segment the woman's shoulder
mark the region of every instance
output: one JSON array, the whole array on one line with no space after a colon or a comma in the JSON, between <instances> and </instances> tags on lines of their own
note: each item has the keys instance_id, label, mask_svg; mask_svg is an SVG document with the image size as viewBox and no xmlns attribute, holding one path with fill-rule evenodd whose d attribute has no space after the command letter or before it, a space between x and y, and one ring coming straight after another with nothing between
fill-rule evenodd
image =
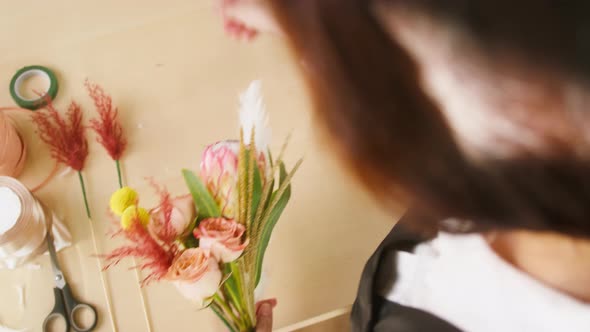
<instances>
[{"instance_id":1,"label":"woman's shoulder","mask_svg":"<svg viewBox=\"0 0 590 332\"><path fill-rule=\"evenodd\" d=\"M461 329L471 331L557 331L566 326L568 331L587 331L590 326L590 305L579 301L544 284L518 269L496 254L481 234L455 234L440 232L435 238L424 241L414 239L396 226L368 263L360 287L353 319L361 323L356 331L457 331ZM364 316L359 313L364 306Z\"/></svg>"},{"instance_id":2,"label":"woman's shoulder","mask_svg":"<svg viewBox=\"0 0 590 332\"><path fill-rule=\"evenodd\" d=\"M433 238L431 236L416 233L406 225L418 218L416 213L409 212L396 224L366 264L362 274L356 300L352 310L351 320L352 324L352 330L356 332L381 331L438 331L445 332L450 331L454 332L461 331L449 323L427 312L387 300L379 295L378 289L382 286L382 279L395 280L395 276L390 275L391 270L387 269L388 260L391 252L411 252L420 244Z\"/></svg>"},{"instance_id":3,"label":"woman's shoulder","mask_svg":"<svg viewBox=\"0 0 590 332\"><path fill-rule=\"evenodd\" d=\"M378 332L392 331L415 332L431 331L444 332L458 332L461 330L448 322L440 318L425 311L418 309L401 305L397 303L388 301L384 299L380 298L376 304L379 309L374 322L373 331Z\"/></svg>"}]
</instances>

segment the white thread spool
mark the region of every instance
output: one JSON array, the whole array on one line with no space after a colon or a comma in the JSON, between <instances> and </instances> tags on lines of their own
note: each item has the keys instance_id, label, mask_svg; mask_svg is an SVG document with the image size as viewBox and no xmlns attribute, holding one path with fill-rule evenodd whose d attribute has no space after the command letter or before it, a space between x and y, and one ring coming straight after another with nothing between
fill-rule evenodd
<instances>
[{"instance_id":1,"label":"white thread spool","mask_svg":"<svg viewBox=\"0 0 590 332\"><path fill-rule=\"evenodd\" d=\"M0 260L9 268L14 268L27 262L39 255L46 249L45 242L46 235L51 223L52 218L48 214L46 209L35 198L22 183L15 179L10 177L0 176Z\"/></svg>"}]
</instances>

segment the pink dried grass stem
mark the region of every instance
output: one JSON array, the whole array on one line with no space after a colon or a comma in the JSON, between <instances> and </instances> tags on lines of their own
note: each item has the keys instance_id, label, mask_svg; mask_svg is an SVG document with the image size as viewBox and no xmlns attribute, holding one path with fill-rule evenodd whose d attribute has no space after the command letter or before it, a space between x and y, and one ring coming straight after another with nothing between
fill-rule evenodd
<instances>
[{"instance_id":1,"label":"pink dried grass stem","mask_svg":"<svg viewBox=\"0 0 590 332\"><path fill-rule=\"evenodd\" d=\"M83 116L80 106L76 103L72 101L69 106L65 118L60 115L49 99L45 111L35 112L32 116L32 120L35 124L41 140L49 146L52 158L66 165L79 172L84 168L85 162L88 155L88 143L85 134L85 128L82 124Z\"/></svg>"},{"instance_id":2,"label":"pink dried grass stem","mask_svg":"<svg viewBox=\"0 0 590 332\"><path fill-rule=\"evenodd\" d=\"M162 246L151 236L146 228L140 222L137 216L133 221L132 225L126 230L114 233L114 236L123 236L131 243L122 246L103 256L107 263L103 269L106 270L120 263L123 259L134 257L143 260L141 264L135 268L142 270L149 270L149 273L141 282L142 287L147 285L151 282L161 280L167 273L171 265L179 250L176 245Z\"/></svg>"},{"instance_id":3,"label":"pink dried grass stem","mask_svg":"<svg viewBox=\"0 0 590 332\"><path fill-rule=\"evenodd\" d=\"M119 187L122 188L123 184L120 161L122 155L127 145L127 141L123 134L122 126L118 120L118 109L113 107L112 99L99 85L91 83L86 79L85 85L88 91L89 95L93 100L94 104L99 115L99 119L90 119L90 127L97 135L97 140L105 149L111 158L115 160Z\"/></svg>"},{"instance_id":4,"label":"pink dried grass stem","mask_svg":"<svg viewBox=\"0 0 590 332\"><path fill-rule=\"evenodd\" d=\"M35 112L32 116L32 121L36 124L40 139L49 146L52 158L68 166L77 171L83 195L86 212L90 220L91 216L85 185L81 171L84 167L86 159L88 155L88 143L86 137L86 128L82 125L83 117L82 111L79 105L73 101L70 103L65 120L57 111L48 95L44 97L47 102L46 111Z\"/></svg>"},{"instance_id":5,"label":"pink dried grass stem","mask_svg":"<svg viewBox=\"0 0 590 332\"><path fill-rule=\"evenodd\" d=\"M171 223L171 218L173 207L171 193L164 187L159 185L152 179L148 178L147 180L160 197L159 206L151 210L152 211L158 208L164 210L164 223L163 227L153 227L157 233L153 234L139 222L139 216L135 216L130 227L124 230L112 214L111 217L113 224L117 226L108 233L113 237L118 237L123 236L129 243L114 250L110 253L102 256L107 263L103 270L106 270L118 264L125 258L137 258L143 262L134 268L150 271L146 278L141 282L142 287L147 285L152 282L160 280L165 277L174 259L181 252L175 241L176 237L176 233L174 227ZM155 222L152 218L151 222Z\"/></svg>"},{"instance_id":6,"label":"pink dried grass stem","mask_svg":"<svg viewBox=\"0 0 590 332\"><path fill-rule=\"evenodd\" d=\"M158 238L166 245L171 245L175 242L177 235L176 230L172 224L171 220L173 208L172 197L170 193L166 187L158 185L152 178L148 178L147 180L152 187L160 198L158 206L150 210L150 214L157 209L162 209L164 216L164 220L163 225L155 225L154 229L158 229L156 236ZM152 222L156 222L153 219Z\"/></svg>"},{"instance_id":7,"label":"pink dried grass stem","mask_svg":"<svg viewBox=\"0 0 590 332\"><path fill-rule=\"evenodd\" d=\"M90 126L98 135L97 140L107 151L110 157L115 161L120 159L127 145L127 141L123 134L123 130L118 118L118 109L113 106L111 96L106 93L99 85L91 83L87 80L85 83L89 95L92 99L100 118L90 120Z\"/></svg>"}]
</instances>

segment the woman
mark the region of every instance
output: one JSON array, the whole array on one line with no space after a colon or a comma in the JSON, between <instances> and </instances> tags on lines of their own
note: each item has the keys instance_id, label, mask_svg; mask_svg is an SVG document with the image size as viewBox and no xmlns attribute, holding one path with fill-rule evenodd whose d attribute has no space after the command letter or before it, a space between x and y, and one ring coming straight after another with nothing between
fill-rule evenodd
<instances>
[{"instance_id":1,"label":"woman","mask_svg":"<svg viewBox=\"0 0 590 332\"><path fill-rule=\"evenodd\" d=\"M227 30L239 38L251 38L259 31L272 30L284 36L301 62L315 102L316 118L329 135L339 156L386 207L412 206L410 211L394 228L365 267L352 315L353 331L590 331L590 87L590 3L586 1L493 0L236 0L223 2ZM268 326L270 307L261 307L261 324Z\"/></svg>"}]
</instances>

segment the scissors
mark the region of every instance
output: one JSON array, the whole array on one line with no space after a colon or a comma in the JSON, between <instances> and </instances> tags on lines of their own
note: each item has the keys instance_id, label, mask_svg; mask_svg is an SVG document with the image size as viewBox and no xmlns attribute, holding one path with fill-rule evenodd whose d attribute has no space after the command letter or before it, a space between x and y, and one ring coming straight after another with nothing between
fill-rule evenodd
<instances>
[{"instance_id":1,"label":"scissors","mask_svg":"<svg viewBox=\"0 0 590 332\"><path fill-rule=\"evenodd\" d=\"M65 331L68 332L72 328L77 332L85 332L92 331L95 327L97 323L97 313L94 307L88 304L78 302L73 296L70 288L59 265L55 247L51 231L49 231L46 238L49 255L51 260L55 283L56 287L54 288L55 304L53 309L43 322L43 332L50 332L49 323L55 319L63 318L65 322ZM91 312L93 317L92 323L86 328L80 326L76 320L76 313L80 310Z\"/></svg>"}]
</instances>

